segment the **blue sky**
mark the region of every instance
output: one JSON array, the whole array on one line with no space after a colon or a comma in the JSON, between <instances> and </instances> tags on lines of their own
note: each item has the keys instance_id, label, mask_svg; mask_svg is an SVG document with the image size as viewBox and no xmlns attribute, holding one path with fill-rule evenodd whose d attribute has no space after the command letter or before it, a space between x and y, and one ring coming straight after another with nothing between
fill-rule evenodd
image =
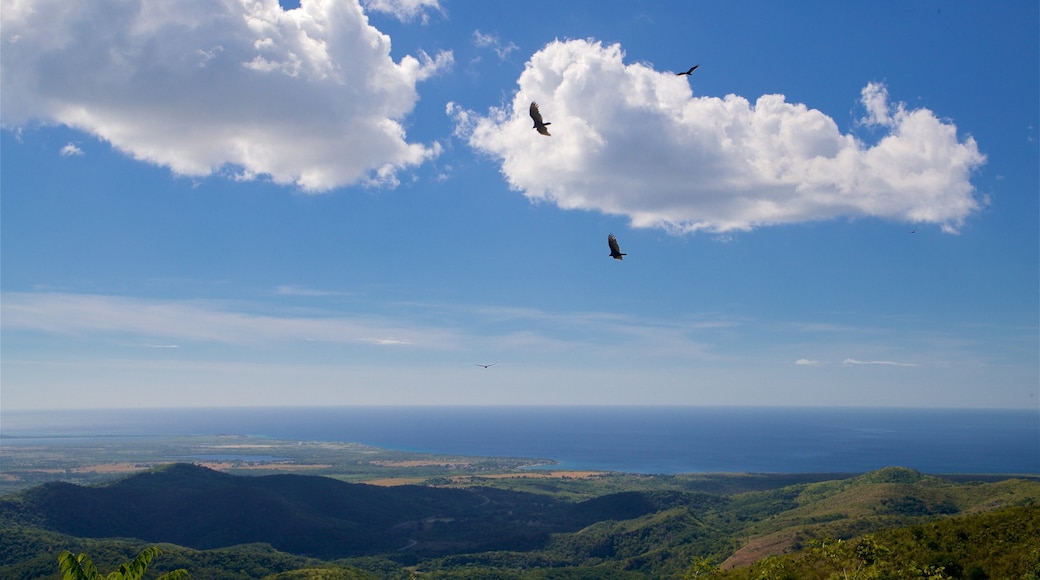
<instances>
[{"instance_id":1,"label":"blue sky","mask_svg":"<svg viewBox=\"0 0 1040 580\"><path fill-rule=\"evenodd\" d=\"M274 2L93 2L74 7L56 0L2 1L2 152L2 405L4 409L258 405L499 404L801 405L1037 408L1040 253L1038 151L1038 6L1029 2L802 3L601 1L503 3L442 0L306 0L300 8ZM526 108L537 100L553 136L535 134ZM615 233L627 258L610 260L606 234ZM699 63L690 78L674 75Z\"/></svg>"}]
</instances>

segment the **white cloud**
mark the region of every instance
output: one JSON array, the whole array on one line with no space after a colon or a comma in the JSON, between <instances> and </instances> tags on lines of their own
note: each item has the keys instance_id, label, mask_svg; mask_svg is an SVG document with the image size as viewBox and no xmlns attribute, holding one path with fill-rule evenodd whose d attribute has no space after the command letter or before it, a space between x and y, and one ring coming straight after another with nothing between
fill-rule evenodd
<instances>
[{"instance_id":1,"label":"white cloud","mask_svg":"<svg viewBox=\"0 0 1040 580\"><path fill-rule=\"evenodd\" d=\"M861 119L861 123L868 125L879 125L892 128L896 123L888 103L889 95L886 87L878 83L869 83L861 92L861 102L867 112L867 116ZM896 106L895 115L905 115L904 105L900 104Z\"/></svg>"},{"instance_id":2,"label":"white cloud","mask_svg":"<svg viewBox=\"0 0 1040 580\"><path fill-rule=\"evenodd\" d=\"M709 356L709 346L700 340L707 334L732 327L732 322L712 318L688 321L649 319L597 312L574 312L554 313L537 310L495 307L454 306L437 308L426 304L419 310L434 308L440 315L423 314L420 321L408 314L410 304L395 304L393 315L383 316L308 309L257 313L235 304L201 300L156 300L116 296L45 292L10 292L2 294L2 331L26 331L77 337L114 337L124 344L169 344L191 342L248 345L277 342L315 342L408 347L436 350L479 349L483 351L525 352L556 356L579 353L610 360L633 356L689 358ZM276 288L278 295L319 296L327 293L293 286ZM271 306L253 306L269 311Z\"/></svg>"},{"instance_id":3,"label":"white cloud","mask_svg":"<svg viewBox=\"0 0 1040 580\"><path fill-rule=\"evenodd\" d=\"M857 359L846 358L843 362L843 364L850 365L878 365L887 366L910 367L919 366L915 363L910 363L890 361L883 360L865 361L855 360Z\"/></svg>"},{"instance_id":4,"label":"white cloud","mask_svg":"<svg viewBox=\"0 0 1040 580\"><path fill-rule=\"evenodd\" d=\"M348 292L320 290L308 288L296 285L282 285L275 288L274 294L284 296L324 297L335 296L350 296Z\"/></svg>"},{"instance_id":5,"label":"white cloud","mask_svg":"<svg viewBox=\"0 0 1040 580\"><path fill-rule=\"evenodd\" d=\"M0 70L2 121L6 128L32 123L63 124L97 135L137 159L168 167L177 174L202 177L218 171L249 180L263 175L280 184L293 184L306 191L322 191L351 184L396 185L396 173L439 155L440 144L408 143L401 121L417 102L416 83L452 66L451 52L390 59L390 38L370 25L357 0L304 0L300 8L284 11L275 0L249 2L188 0L138 3L109 0L71 4L58 0L2 1L4 65ZM368 5L403 15L436 6L436 1L380 1Z\"/></svg>"},{"instance_id":6,"label":"white cloud","mask_svg":"<svg viewBox=\"0 0 1040 580\"><path fill-rule=\"evenodd\" d=\"M4 330L27 330L56 334L79 335L113 334L231 344L246 344L264 341L311 341L387 345L410 345L437 349L454 347L458 339L451 332L436 328L407 325L373 316L313 316L257 314L233 310L226 305L200 301L161 301L111 296L56 293L12 293L3 293L2 322Z\"/></svg>"},{"instance_id":7,"label":"white cloud","mask_svg":"<svg viewBox=\"0 0 1040 580\"><path fill-rule=\"evenodd\" d=\"M474 39L474 43L477 47L484 48L491 48L496 54L500 60L504 60L510 53L519 48L515 43L511 42L503 44L498 35L492 34L488 34L482 33L479 29L474 31L473 35Z\"/></svg>"},{"instance_id":8,"label":"white cloud","mask_svg":"<svg viewBox=\"0 0 1040 580\"><path fill-rule=\"evenodd\" d=\"M620 46L582 40L554 41L532 56L518 80L519 88L510 106L483 116L454 105L447 110L456 120L456 132L467 138L471 146L499 160L507 183L533 201L550 201L562 208L592 210L627 216L635 227L659 227L676 232L748 230L755 227L848 217L868 217L938 224L953 232L981 205L969 177L985 160L971 136L959 141L956 127L924 109L907 110L904 104L890 104L885 86L870 83L860 97L868 114L864 122L885 133L873 146L840 131L835 121L819 110L787 101L783 95L764 95L753 101L733 94L722 97L694 96L686 78L654 70L644 63L625 64ZM532 129L527 110L531 101L539 102L543 117L552 123L552 138L539 137Z\"/></svg>"},{"instance_id":9,"label":"white cloud","mask_svg":"<svg viewBox=\"0 0 1040 580\"><path fill-rule=\"evenodd\" d=\"M819 361L802 358L795 361L795 365L806 366L820 366L826 363Z\"/></svg>"},{"instance_id":10,"label":"white cloud","mask_svg":"<svg viewBox=\"0 0 1040 580\"><path fill-rule=\"evenodd\" d=\"M85 153L76 145L70 142L61 148L60 153L61 157L77 156L81 156Z\"/></svg>"},{"instance_id":11,"label":"white cloud","mask_svg":"<svg viewBox=\"0 0 1040 580\"><path fill-rule=\"evenodd\" d=\"M390 14L403 22L409 22L417 16L421 15L422 24L428 23L428 10L441 11L438 0L362 0L366 9Z\"/></svg>"}]
</instances>

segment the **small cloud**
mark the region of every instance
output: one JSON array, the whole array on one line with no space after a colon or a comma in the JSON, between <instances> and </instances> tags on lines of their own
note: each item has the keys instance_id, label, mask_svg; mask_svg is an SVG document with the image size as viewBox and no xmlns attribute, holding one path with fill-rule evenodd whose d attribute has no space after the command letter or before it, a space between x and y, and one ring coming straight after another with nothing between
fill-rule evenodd
<instances>
[{"instance_id":1,"label":"small cloud","mask_svg":"<svg viewBox=\"0 0 1040 580\"><path fill-rule=\"evenodd\" d=\"M362 0L364 7L368 10L390 14L402 22L410 22L420 15L420 22L424 25L429 24L429 14L427 10L441 11L438 0Z\"/></svg>"},{"instance_id":2,"label":"small cloud","mask_svg":"<svg viewBox=\"0 0 1040 580\"><path fill-rule=\"evenodd\" d=\"M84 155L83 150L76 145L70 142L63 147L60 151L60 155L63 157L80 156Z\"/></svg>"},{"instance_id":3,"label":"small cloud","mask_svg":"<svg viewBox=\"0 0 1040 580\"><path fill-rule=\"evenodd\" d=\"M860 119L860 123L868 126L877 125L890 127L894 125L894 119L889 102L889 94L887 89L883 84L870 82L861 92L861 102L867 112L867 116ZM895 116L905 115L905 107L901 104L896 107Z\"/></svg>"},{"instance_id":4,"label":"small cloud","mask_svg":"<svg viewBox=\"0 0 1040 580\"><path fill-rule=\"evenodd\" d=\"M887 366L910 367L914 367L919 366L915 363L910 363L891 361L876 360L874 361L862 361L850 358L843 360L843 364L850 365L882 365Z\"/></svg>"},{"instance_id":5,"label":"small cloud","mask_svg":"<svg viewBox=\"0 0 1040 580\"><path fill-rule=\"evenodd\" d=\"M453 133L456 137L467 138L477 126L478 119L478 115L471 110L465 109L453 101L449 101L446 105L445 110L446 115L453 119L455 127Z\"/></svg>"},{"instance_id":6,"label":"small cloud","mask_svg":"<svg viewBox=\"0 0 1040 580\"><path fill-rule=\"evenodd\" d=\"M275 294L281 296L305 296L312 297L335 296L342 296L350 294L345 292L329 291L313 289L295 285L280 285L275 290Z\"/></svg>"},{"instance_id":7,"label":"small cloud","mask_svg":"<svg viewBox=\"0 0 1040 580\"><path fill-rule=\"evenodd\" d=\"M414 61L418 62L418 69L415 75L417 80L425 80L438 74L450 71L454 64L454 59L453 52L449 51L443 51L438 53L435 57L431 57L424 50L419 50L418 61L415 59L402 61L404 64L413 67L415 66Z\"/></svg>"},{"instance_id":8,"label":"small cloud","mask_svg":"<svg viewBox=\"0 0 1040 580\"><path fill-rule=\"evenodd\" d=\"M391 338L382 338L378 339L371 339L370 343L382 346L387 345L407 345L412 344L411 341L407 340Z\"/></svg>"},{"instance_id":9,"label":"small cloud","mask_svg":"<svg viewBox=\"0 0 1040 580\"><path fill-rule=\"evenodd\" d=\"M500 60L504 60L511 52L520 49L514 42L509 42L504 45L497 35L482 33L479 29L474 31L473 35L474 39L474 43L477 47L484 48L491 48L496 54Z\"/></svg>"},{"instance_id":10,"label":"small cloud","mask_svg":"<svg viewBox=\"0 0 1040 580\"><path fill-rule=\"evenodd\" d=\"M487 47L491 46L497 42L497 38L493 35L483 33L478 29L473 32L474 40L474 44L479 47Z\"/></svg>"},{"instance_id":11,"label":"small cloud","mask_svg":"<svg viewBox=\"0 0 1040 580\"><path fill-rule=\"evenodd\" d=\"M820 366L824 364L823 362L819 361L802 358L795 361L795 365L806 366Z\"/></svg>"},{"instance_id":12,"label":"small cloud","mask_svg":"<svg viewBox=\"0 0 1040 580\"><path fill-rule=\"evenodd\" d=\"M210 51L199 49L195 51L195 55L200 58L197 64L198 68L205 68L207 64L224 50L222 45L215 45Z\"/></svg>"}]
</instances>

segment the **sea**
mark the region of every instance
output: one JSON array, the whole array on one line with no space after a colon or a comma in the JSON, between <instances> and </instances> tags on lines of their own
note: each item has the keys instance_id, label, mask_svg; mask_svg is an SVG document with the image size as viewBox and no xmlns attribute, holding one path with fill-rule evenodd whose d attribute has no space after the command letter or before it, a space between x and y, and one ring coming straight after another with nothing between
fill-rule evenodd
<instances>
[{"instance_id":1,"label":"sea","mask_svg":"<svg viewBox=\"0 0 1040 580\"><path fill-rule=\"evenodd\" d=\"M354 442L389 449L467 456L539 458L554 461L552 469L601 470L650 474L705 473L859 473L896 465L936 474L1040 474L1040 410L725 407L625 407L605 406L413 407L188 408L55 411L0 411L0 446L53 443L91 437L160 437L166 435L205 435L238 434L285 440Z\"/></svg>"}]
</instances>

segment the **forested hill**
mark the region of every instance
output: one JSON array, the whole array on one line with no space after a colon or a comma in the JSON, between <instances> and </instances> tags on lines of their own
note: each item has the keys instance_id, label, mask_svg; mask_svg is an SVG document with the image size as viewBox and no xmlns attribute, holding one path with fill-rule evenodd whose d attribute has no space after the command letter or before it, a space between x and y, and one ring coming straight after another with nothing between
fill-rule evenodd
<instances>
[{"instance_id":1,"label":"forested hill","mask_svg":"<svg viewBox=\"0 0 1040 580\"><path fill-rule=\"evenodd\" d=\"M487 500L473 491L415 486L385 487L345 483L332 478L300 475L235 476L189 464L174 464L101 486L85 487L59 482L49 483L13 496L13 501L0 501L0 517L79 537L128 537L205 549L249 543L267 543L285 552L331 558L392 551L409 543L408 524L436 516L469 517Z\"/></svg>"},{"instance_id":2,"label":"forested hill","mask_svg":"<svg viewBox=\"0 0 1040 580\"><path fill-rule=\"evenodd\" d=\"M329 477L293 475L235 476L188 464L173 464L97 487L51 483L0 498L0 543L10 549L0 560L0 574L22 574L27 562L47 563L47 553L81 538L135 538L142 542L174 544L195 550L234 550L245 544L270 546L279 553L326 560L361 557L366 567L378 560L382 570L410 566L426 571L591 568L657 576L680 574L697 558L738 567L774 554L794 551L821 537L851 538L879 530L1016 506L1033 510L1040 506L1040 482L1024 480L958 483L900 468L890 468L855 477L826 481L815 480L763 490L734 493L706 493L684 478L630 478L624 490L617 480L561 481L571 491L580 484L603 492L578 502L555 492L540 479L528 489L503 489L488 479L485 486L461 488L422 486L384 487L347 483ZM204 551L192 558L181 555L180 567L202 566ZM260 566L256 574L235 577L262 578Z\"/></svg>"},{"instance_id":3,"label":"forested hill","mask_svg":"<svg viewBox=\"0 0 1040 580\"><path fill-rule=\"evenodd\" d=\"M446 553L509 549L529 550L546 544L551 533L574 531L603 520L625 520L676 507L699 506L700 510L719 509L726 503L723 497L703 493L672 491L627 491L575 503L540 494L485 488L456 489L411 485L387 487L342 482L332 478L300 475L234 476L191 464L173 464L103 485L86 487L56 481L0 499L0 521L15 522L78 537L127 537L205 549L252 543L266 543L281 551L323 558L336 558L392 552L407 547L414 552Z\"/></svg>"}]
</instances>

